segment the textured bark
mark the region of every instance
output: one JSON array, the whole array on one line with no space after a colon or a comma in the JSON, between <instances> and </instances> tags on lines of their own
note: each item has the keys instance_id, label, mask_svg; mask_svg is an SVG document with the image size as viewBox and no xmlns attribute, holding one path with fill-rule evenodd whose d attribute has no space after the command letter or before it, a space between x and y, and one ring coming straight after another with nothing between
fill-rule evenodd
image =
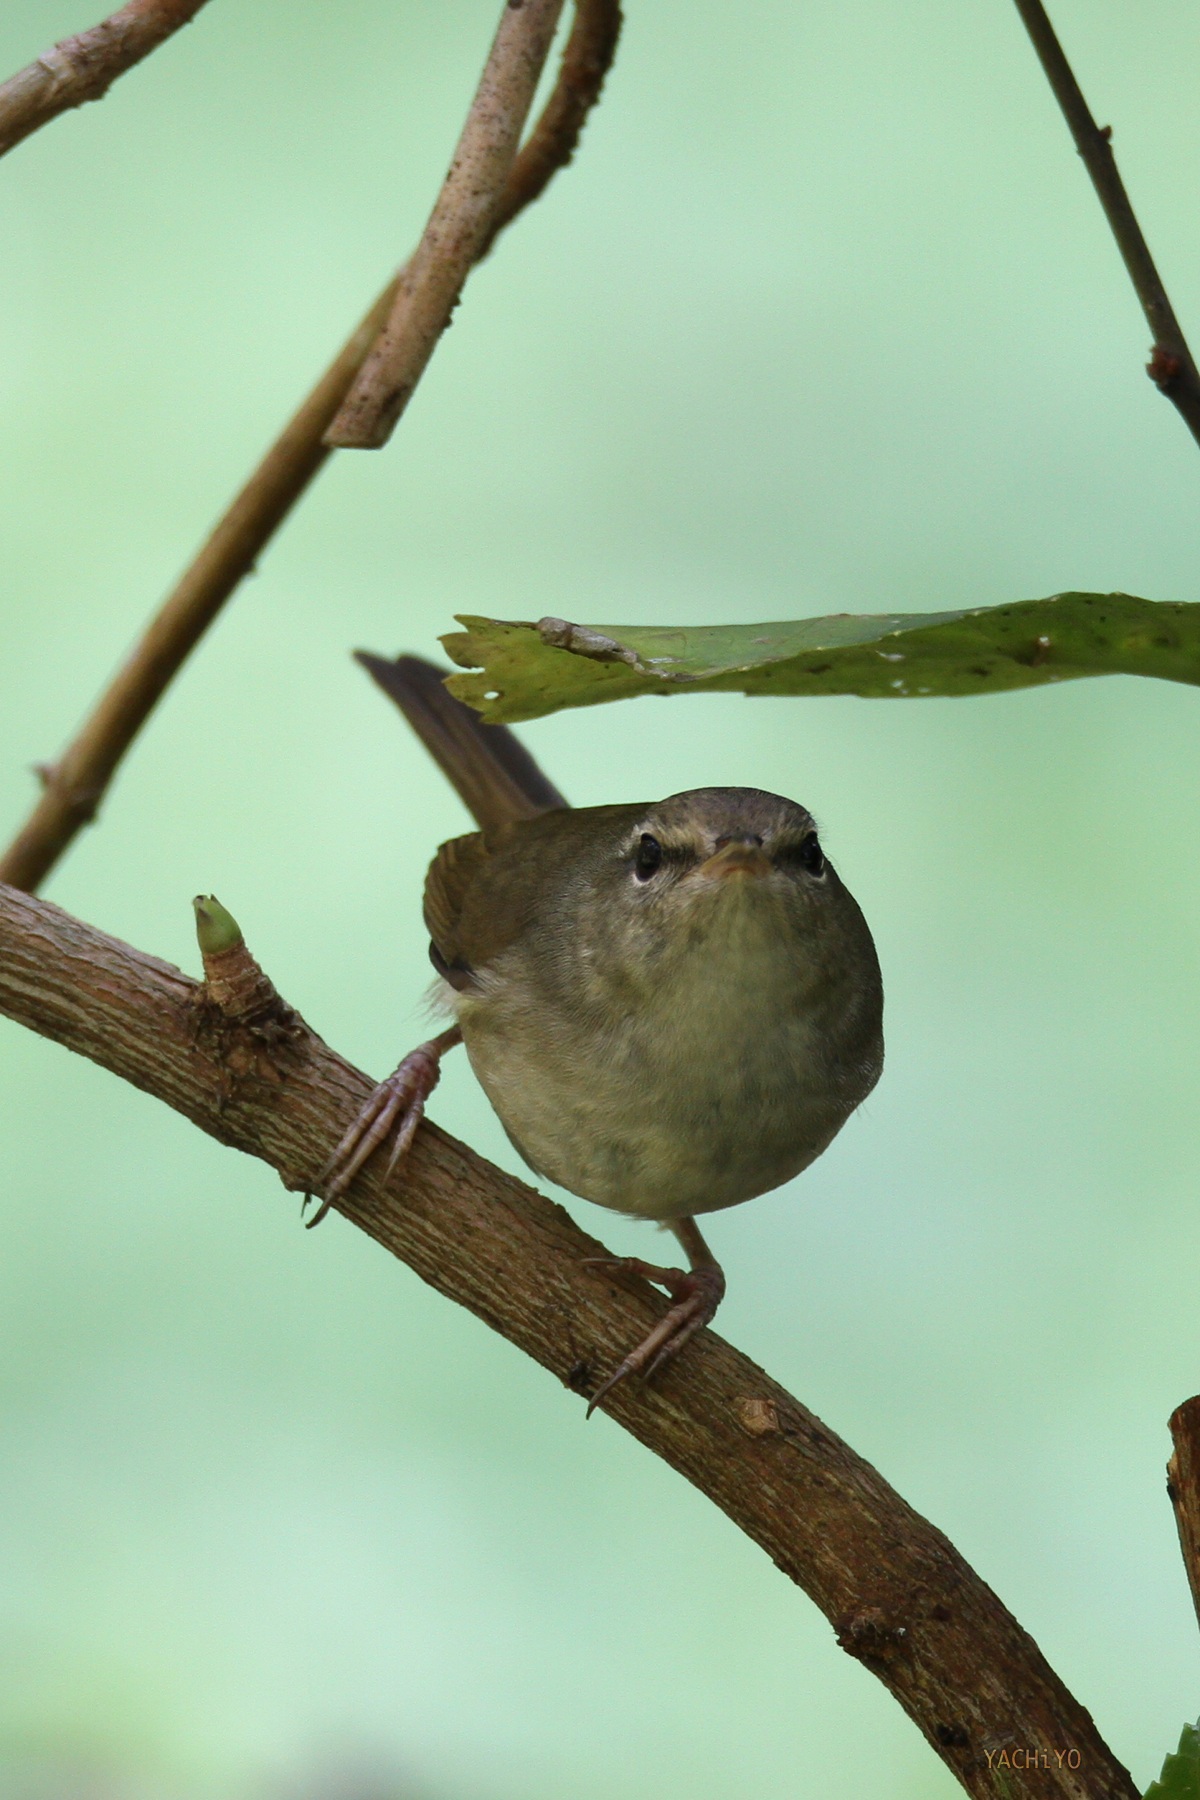
<instances>
[{"instance_id":1,"label":"textured bark","mask_svg":"<svg viewBox=\"0 0 1200 1800\"><path fill-rule=\"evenodd\" d=\"M521 146L491 222L479 259L486 255L494 239L513 217L540 196L556 172L572 160L588 115L598 100L615 55L623 18L619 0L576 0L572 29L565 45L555 86L535 126Z\"/></svg>"},{"instance_id":2,"label":"textured bark","mask_svg":"<svg viewBox=\"0 0 1200 1800\"><path fill-rule=\"evenodd\" d=\"M0 156L64 111L103 97L114 80L193 18L205 0L132 0L99 24L61 41L0 86Z\"/></svg>"},{"instance_id":3,"label":"textured bark","mask_svg":"<svg viewBox=\"0 0 1200 1800\"><path fill-rule=\"evenodd\" d=\"M1169 1423L1174 1449L1167 1468L1168 1494L1174 1509L1181 1550L1198 1621L1200 1623L1200 1395L1181 1403L1172 1415Z\"/></svg>"},{"instance_id":4,"label":"textured bark","mask_svg":"<svg viewBox=\"0 0 1200 1800\"><path fill-rule=\"evenodd\" d=\"M562 0L505 0L497 33L448 172L419 244L403 271L391 314L325 437L335 447L374 449L386 445L455 309L468 274L493 239L493 226L516 161L520 139L562 7Z\"/></svg>"},{"instance_id":5,"label":"textured bark","mask_svg":"<svg viewBox=\"0 0 1200 1800\"><path fill-rule=\"evenodd\" d=\"M885 1683L971 1795L1090 1800L1135 1800L1135 1786L1026 1633L944 1537L816 1417L716 1334L706 1330L653 1385L623 1384L606 1399L603 1410L706 1494L808 1593L835 1627L840 1645ZM373 1085L290 1013L250 1028L222 1016L203 987L171 968L14 889L0 888L0 1011L88 1057L166 1102L220 1141L266 1160L293 1191L312 1185L336 1139ZM668 1304L648 1286L583 1267L600 1248L560 1208L428 1123L419 1131L407 1166L387 1187L380 1179L383 1157L368 1166L339 1210L440 1291L471 1310L582 1396L643 1334Z\"/></svg>"}]
</instances>

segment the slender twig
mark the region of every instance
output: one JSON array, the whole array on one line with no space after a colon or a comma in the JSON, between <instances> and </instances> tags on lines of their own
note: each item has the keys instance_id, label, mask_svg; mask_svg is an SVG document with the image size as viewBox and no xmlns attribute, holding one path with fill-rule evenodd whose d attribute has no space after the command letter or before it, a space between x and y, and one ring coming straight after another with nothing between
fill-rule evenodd
<instances>
[{"instance_id":1,"label":"slender twig","mask_svg":"<svg viewBox=\"0 0 1200 1800\"><path fill-rule=\"evenodd\" d=\"M1153 346L1147 372L1180 414L1200 444L1200 374L1150 252L1117 167L1111 143L1111 127L1098 127L1040 0L1014 0L1097 193L1152 334Z\"/></svg>"},{"instance_id":2,"label":"slender twig","mask_svg":"<svg viewBox=\"0 0 1200 1800\"><path fill-rule=\"evenodd\" d=\"M192 19L206 0L130 0L101 23L57 43L0 86L0 156L64 111L103 97L112 82Z\"/></svg>"},{"instance_id":3,"label":"slender twig","mask_svg":"<svg viewBox=\"0 0 1200 1800\"><path fill-rule=\"evenodd\" d=\"M706 1330L654 1385L626 1383L605 1398L603 1410L708 1496L809 1594L834 1626L840 1644L891 1691L969 1793L992 1800L1136 1800L1133 1783L1027 1634L950 1543L826 1426L729 1344ZM114 940L41 900L0 887L0 1012L82 1054L162 1100L220 1141L267 1161L294 1192L311 1187L337 1138L371 1091L371 1081L330 1049L275 996L266 1013L237 997L262 992L255 967L244 981L202 987L170 966ZM585 1267L602 1249L557 1206L428 1123L420 1128L401 1176L388 1183L378 1158L364 1170L337 1208L441 1292L465 1306L581 1395L589 1392L668 1305L644 1283ZM206 964L241 934L205 900Z\"/></svg>"},{"instance_id":4,"label":"slender twig","mask_svg":"<svg viewBox=\"0 0 1200 1800\"><path fill-rule=\"evenodd\" d=\"M331 454L322 437L390 312L399 277L388 285L227 510L63 755L43 771L44 790L27 821L0 860L0 881L31 890L38 886L84 825L90 821L132 739L193 647L264 549ZM494 227L497 231L540 195L554 172L571 158L586 113L597 98L615 49L620 16L616 0L579 0L559 76L540 119L513 166Z\"/></svg>"},{"instance_id":5,"label":"slender twig","mask_svg":"<svg viewBox=\"0 0 1200 1800\"><path fill-rule=\"evenodd\" d=\"M622 20L619 0L580 0L562 57L556 83L538 121L521 148L504 187L478 258L482 259L500 232L516 215L540 196L556 172L571 161L589 112L596 103L615 56Z\"/></svg>"},{"instance_id":6,"label":"slender twig","mask_svg":"<svg viewBox=\"0 0 1200 1800\"><path fill-rule=\"evenodd\" d=\"M387 442L457 304L468 273L486 247L501 198L516 159L520 138L561 10L562 0L505 0L499 26L452 161L419 244L402 275L391 315L325 438L331 446L377 449Z\"/></svg>"},{"instance_id":7,"label":"slender twig","mask_svg":"<svg viewBox=\"0 0 1200 1800\"><path fill-rule=\"evenodd\" d=\"M35 889L82 826L90 821L123 755L176 672L327 458L321 436L387 315L395 286L393 281L377 300L220 520L58 762L42 769L43 792L31 815L0 860L0 880L19 887Z\"/></svg>"},{"instance_id":8,"label":"slender twig","mask_svg":"<svg viewBox=\"0 0 1200 1800\"><path fill-rule=\"evenodd\" d=\"M1200 1624L1200 1395L1182 1403L1173 1413L1169 1422L1174 1448L1167 1470L1168 1493L1174 1509L1181 1550L1195 1609Z\"/></svg>"}]
</instances>

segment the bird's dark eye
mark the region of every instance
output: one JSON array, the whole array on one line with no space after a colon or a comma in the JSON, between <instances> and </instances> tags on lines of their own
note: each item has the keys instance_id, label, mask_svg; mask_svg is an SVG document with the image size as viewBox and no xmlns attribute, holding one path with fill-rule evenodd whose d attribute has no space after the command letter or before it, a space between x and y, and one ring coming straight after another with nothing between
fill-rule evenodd
<instances>
[{"instance_id":1,"label":"bird's dark eye","mask_svg":"<svg viewBox=\"0 0 1200 1800\"><path fill-rule=\"evenodd\" d=\"M658 840L649 834L642 834L634 861L635 874L639 880L646 881L656 872L662 861L662 849Z\"/></svg>"},{"instance_id":2,"label":"bird's dark eye","mask_svg":"<svg viewBox=\"0 0 1200 1800\"><path fill-rule=\"evenodd\" d=\"M816 832L810 832L804 837L795 854L797 860L811 875L818 876L824 872L825 860Z\"/></svg>"}]
</instances>

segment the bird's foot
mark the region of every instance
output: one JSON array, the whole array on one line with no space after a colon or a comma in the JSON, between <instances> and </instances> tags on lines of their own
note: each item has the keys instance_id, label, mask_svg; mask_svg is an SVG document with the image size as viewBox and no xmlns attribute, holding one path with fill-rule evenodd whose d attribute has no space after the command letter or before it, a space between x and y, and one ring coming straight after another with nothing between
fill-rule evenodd
<instances>
[{"instance_id":1,"label":"bird's foot","mask_svg":"<svg viewBox=\"0 0 1200 1800\"><path fill-rule=\"evenodd\" d=\"M690 1337L712 1320L727 1288L724 1273L715 1261L707 1261L688 1271L654 1265L637 1258L588 1258L585 1266L640 1276L664 1288L675 1303L635 1349L629 1353L590 1399L587 1411L588 1418L605 1395L630 1374L643 1372L648 1379L677 1354Z\"/></svg>"},{"instance_id":2,"label":"bird's foot","mask_svg":"<svg viewBox=\"0 0 1200 1800\"><path fill-rule=\"evenodd\" d=\"M457 1026L412 1050L392 1074L375 1088L330 1157L317 1181L321 1202L307 1226L315 1226L340 1199L365 1163L394 1131L395 1135L385 1179L389 1178L410 1147L424 1113L425 1104L439 1081L441 1056L462 1039ZM304 1208L314 1196L305 1194Z\"/></svg>"}]
</instances>

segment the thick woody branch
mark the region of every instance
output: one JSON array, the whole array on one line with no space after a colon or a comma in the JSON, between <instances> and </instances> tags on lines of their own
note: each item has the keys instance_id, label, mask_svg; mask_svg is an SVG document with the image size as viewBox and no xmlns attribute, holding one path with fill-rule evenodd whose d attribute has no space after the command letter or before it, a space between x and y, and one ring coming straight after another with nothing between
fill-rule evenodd
<instances>
[{"instance_id":1,"label":"thick woody branch","mask_svg":"<svg viewBox=\"0 0 1200 1800\"><path fill-rule=\"evenodd\" d=\"M104 794L133 739L194 646L259 557L332 453L322 439L391 311L401 277L396 277L382 292L220 520L59 760L42 768L43 792L23 827L0 859L0 882L29 890L37 888L81 829L94 818ZM553 173L571 158L586 113L595 102L616 47L621 14L615 0L579 0L559 75L542 115L513 166L483 253L499 231L542 193Z\"/></svg>"},{"instance_id":2,"label":"thick woody branch","mask_svg":"<svg viewBox=\"0 0 1200 1800\"><path fill-rule=\"evenodd\" d=\"M1174 1449L1167 1468L1168 1494L1174 1509L1181 1550L1197 1617L1200 1623L1200 1395L1182 1403L1172 1415L1169 1423Z\"/></svg>"},{"instance_id":3,"label":"thick woody branch","mask_svg":"<svg viewBox=\"0 0 1200 1800\"><path fill-rule=\"evenodd\" d=\"M1200 374L1143 234L1116 164L1111 141L1111 127L1098 127L1040 0L1014 0L1098 196L1154 339L1147 373L1179 412L1196 440L1200 444Z\"/></svg>"},{"instance_id":4,"label":"thick woody branch","mask_svg":"<svg viewBox=\"0 0 1200 1800\"><path fill-rule=\"evenodd\" d=\"M826 1613L843 1647L891 1691L970 1794L1012 1800L1136 1800L1133 1784L1030 1638L948 1541L826 1426L730 1345L706 1330L655 1385L624 1383L604 1401L604 1411L712 1499ZM330 1049L250 971L222 963L240 937L210 900L200 903L209 988L25 894L0 888L0 1011L95 1061L162 1100L217 1139L269 1163L291 1191L308 1188L373 1084ZM465 1306L580 1394L589 1393L668 1304L644 1284L584 1267L600 1247L556 1206L428 1123L419 1131L403 1173L388 1186L370 1164L338 1209L446 1296Z\"/></svg>"},{"instance_id":5,"label":"thick woody branch","mask_svg":"<svg viewBox=\"0 0 1200 1800\"><path fill-rule=\"evenodd\" d=\"M205 0L128 0L127 4L99 24L56 44L0 86L0 156L64 111L103 97L113 81L193 18Z\"/></svg>"},{"instance_id":6,"label":"thick woody branch","mask_svg":"<svg viewBox=\"0 0 1200 1800\"><path fill-rule=\"evenodd\" d=\"M562 6L562 0L505 0L498 30L448 172L420 242L402 274L391 315L325 438L336 447L378 448L386 444L456 306L469 271L486 248Z\"/></svg>"}]
</instances>

